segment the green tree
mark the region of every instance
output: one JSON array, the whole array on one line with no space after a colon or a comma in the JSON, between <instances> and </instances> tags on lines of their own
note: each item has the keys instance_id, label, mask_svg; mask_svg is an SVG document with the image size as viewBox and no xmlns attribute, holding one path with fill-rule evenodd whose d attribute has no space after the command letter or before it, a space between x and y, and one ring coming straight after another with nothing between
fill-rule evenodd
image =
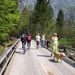
<instances>
[{"instance_id":1,"label":"green tree","mask_svg":"<svg viewBox=\"0 0 75 75\"><path fill-rule=\"evenodd\" d=\"M63 28L64 18L64 14L62 10L60 9L58 13L57 19L56 22L56 31L58 35L59 39L63 37Z\"/></svg>"},{"instance_id":2,"label":"green tree","mask_svg":"<svg viewBox=\"0 0 75 75\"><path fill-rule=\"evenodd\" d=\"M26 8L28 7L25 7L21 15L19 24L17 32L18 34L27 33L30 25L30 13L28 9Z\"/></svg>"},{"instance_id":3,"label":"green tree","mask_svg":"<svg viewBox=\"0 0 75 75\"><path fill-rule=\"evenodd\" d=\"M50 5L50 0L37 0L35 6L32 16L32 26L31 24L32 29L32 33L35 37L35 35L38 31L40 34L48 32L50 29L50 27L53 23L53 10L51 6Z\"/></svg>"},{"instance_id":4,"label":"green tree","mask_svg":"<svg viewBox=\"0 0 75 75\"><path fill-rule=\"evenodd\" d=\"M12 36L14 36L16 32L16 28L18 27L19 16L18 7L17 8L18 4L18 0L0 0L0 43L2 43L8 39Z\"/></svg>"}]
</instances>

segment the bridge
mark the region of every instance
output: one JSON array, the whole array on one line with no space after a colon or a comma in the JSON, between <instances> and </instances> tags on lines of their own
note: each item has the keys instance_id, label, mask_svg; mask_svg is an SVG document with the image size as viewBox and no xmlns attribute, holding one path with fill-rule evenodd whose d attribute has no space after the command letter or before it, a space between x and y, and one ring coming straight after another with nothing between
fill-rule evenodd
<instances>
[{"instance_id":1,"label":"bridge","mask_svg":"<svg viewBox=\"0 0 75 75\"><path fill-rule=\"evenodd\" d=\"M45 48L44 48L40 46L40 48L38 49L36 49L36 44L34 40L31 41L31 47L29 51L26 46L25 54L23 51L22 46L20 39L15 43L16 44L12 46L0 60L0 69L1 67L0 71L0 75L75 75L75 63L67 58L67 56L62 62L61 64L61 62L57 63L58 62L53 61L53 57L51 56L51 52ZM69 64L70 63L72 64Z\"/></svg>"}]
</instances>

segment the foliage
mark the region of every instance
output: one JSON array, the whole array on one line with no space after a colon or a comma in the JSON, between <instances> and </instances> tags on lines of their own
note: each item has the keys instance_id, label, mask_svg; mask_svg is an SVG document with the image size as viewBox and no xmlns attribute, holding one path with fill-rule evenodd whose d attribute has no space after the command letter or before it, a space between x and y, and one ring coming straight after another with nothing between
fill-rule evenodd
<instances>
[{"instance_id":1,"label":"foliage","mask_svg":"<svg viewBox=\"0 0 75 75\"><path fill-rule=\"evenodd\" d=\"M16 33L16 28L19 26L17 25L19 20L19 15L17 7L18 3L18 0L0 0L0 44L1 44L12 36L14 36ZM13 32L14 32L14 33L13 34Z\"/></svg>"},{"instance_id":2,"label":"foliage","mask_svg":"<svg viewBox=\"0 0 75 75\"><path fill-rule=\"evenodd\" d=\"M59 38L62 38L63 36L63 28L64 16L63 11L60 9L58 13L57 19L56 22L56 31L58 35Z\"/></svg>"},{"instance_id":3,"label":"foliage","mask_svg":"<svg viewBox=\"0 0 75 75\"><path fill-rule=\"evenodd\" d=\"M47 33L51 30L50 26L51 28L53 24L53 10L51 6L50 7L50 3L49 0L37 0L33 13L31 18L32 20L31 19L32 25L31 23L32 29L31 30L33 31L31 31L34 36L37 34L35 33L41 33L39 34L46 33ZM49 35L50 34L48 34L48 35Z\"/></svg>"},{"instance_id":4,"label":"foliage","mask_svg":"<svg viewBox=\"0 0 75 75\"><path fill-rule=\"evenodd\" d=\"M71 45L71 43L70 39L66 38L61 38L59 42L61 45Z\"/></svg>"},{"instance_id":5,"label":"foliage","mask_svg":"<svg viewBox=\"0 0 75 75\"><path fill-rule=\"evenodd\" d=\"M72 27L64 29L63 33L65 33L63 35L65 36L62 38L66 38L67 41L68 39L68 44L69 44L74 47L75 47L75 28L70 28Z\"/></svg>"},{"instance_id":6,"label":"foliage","mask_svg":"<svg viewBox=\"0 0 75 75\"><path fill-rule=\"evenodd\" d=\"M59 43L63 45L71 45L69 46L75 47L75 28L73 27L72 26L73 23L71 23L69 22L68 24L71 24L66 27L65 25L67 24L63 25L65 24L63 23L64 21L64 15L62 10L59 10L58 15L56 22L56 31L58 34L59 39ZM70 16L70 18L71 18L71 17Z\"/></svg>"},{"instance_id":7,"label":"foliage","mask_svg":"<svg viewBox=\"0 0 75 75\"><path fill-rule=\"evenodd\" d=\"M0 56L4 51L4 47L0 45Z\"/></svg>"},{"instance_id":8,"label":"foliage","mask_svg":"<svg viewBox=\"0 0 75 75\"><path fill-rule=\"evenodd\" d=\"M29 10L25 7L21 15L18 28L17 27L17 32L18 34L27 33L29 29L30 23L30 14Z\"/></svg>"}]
</instances>

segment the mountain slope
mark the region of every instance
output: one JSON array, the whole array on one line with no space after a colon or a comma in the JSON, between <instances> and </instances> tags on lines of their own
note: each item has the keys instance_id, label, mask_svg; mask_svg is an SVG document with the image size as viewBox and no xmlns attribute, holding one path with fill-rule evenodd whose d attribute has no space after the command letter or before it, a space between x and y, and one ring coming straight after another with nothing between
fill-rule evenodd
<instances>
[{"instance_id":1,"label":"mountain slope","mask_svg":"<svg viewBox=\"0 0 75 75\"><path fill-rule=\"evenodd\" d=\"M65 15L67 14L67 15L72 13L73 15L75 11L75 0L50 0L51 2L52 8L53 6L55 17L57 14L59 9L62 9L63 10ZM33 5L34 7L34 5L36 1L37 0L19 0L20 5L20 9L23 9L25 5Z\"/></svg>"},{"instance_id":2,"label":"mountain slope","mask_svg":"<svg viewBox=\"0 0 75 75\"><path fill-rule=\"evenodd\" d=\"M51 4L54 10L54 13L57 14L59 9L62 9L63 10L65 14L72 12L73 14L75 7L75 0L51 0Z\"/></svg>"}]
</instances>

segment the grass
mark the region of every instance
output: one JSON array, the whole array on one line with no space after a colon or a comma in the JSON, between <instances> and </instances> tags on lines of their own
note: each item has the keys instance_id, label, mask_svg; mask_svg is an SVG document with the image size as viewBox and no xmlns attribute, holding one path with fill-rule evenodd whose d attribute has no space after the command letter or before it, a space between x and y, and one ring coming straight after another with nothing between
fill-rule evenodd
<instances>
[{"instance_id":1,"label":"grass","mask_svg":"<svg viewBox=\"0 0 75 75\"><path fill-rule=\"evenodd\" d=\"M4 47L0 45L0 55L3 53L5 48Z\"/></svg>"},{"instance_id":2,"label":"grass","mask_svg":"<svg viewBox=\"0 0 75 75\"><path fill-rule=\"evenodd\" d=\"M12 45L14 45L12 44L16 41L14 40L11 41L11 40L8 42L6 42L4 43L5 47L10 47Z\"/></svg>"},{"instance_id":3,"label":"grass","mask_svg":"<svg viewBox=\"0 0 75 75\"><path fill-rule=\"evenodd\" d=\"M16 40L10 40L7 42L5 42L3 46L1 44L0 47L0 56L5 50L5 48L7 48L14 44Z\"/></svg>"}]
</instances>

